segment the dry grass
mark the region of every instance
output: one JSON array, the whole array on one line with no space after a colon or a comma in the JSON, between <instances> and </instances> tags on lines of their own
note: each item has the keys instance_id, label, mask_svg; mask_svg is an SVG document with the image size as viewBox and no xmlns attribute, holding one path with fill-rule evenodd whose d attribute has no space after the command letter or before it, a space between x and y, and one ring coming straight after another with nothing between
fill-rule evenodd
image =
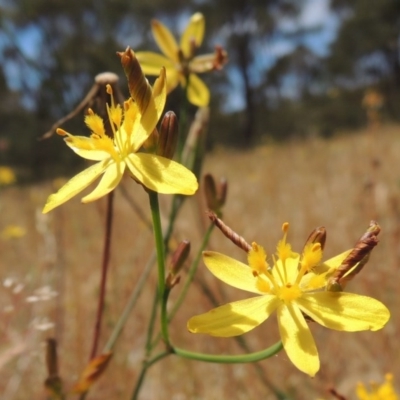
<instances>
[{"instance_id":1,"label":"dry grass","mask_svg":"<svg viewBox=\"0 0 400 400\"><path fill-rule=\"evenodd\" d=\"M367 266L350 286L351 291L380 299L391 309L392 319L381 332L346 333L329 331L315 324L311 327L320 352L321 369L316 378L310 379L292 366L283 352L274 358L260 363L268 379L281 389L292 393L296 399L328 398L326 388L331 385L353 399L356 381L381 380L385 372L393 372L395 377L400 377L400 356L398 342L400 331L400 312L397 306L398 296L400 216L398 156L400 152L400 127L381 128L378 139L373 144L366 132L325 141L316 139L282 146L264 146L248 152L217 150L207 156L204 171L229 180L228 201L224 210L224 221L249 241L256 240L272 253L281 234L280 225L287 220L291 223L289 237L295 249L300 250L310 231L323 224L328 230L326 257L348 249L364 231L372 218L377 219L383 230L380 243ZM0 196L1 230L10 223L26 227L27 235L19 239L0 239L0 276L2 283L8 278L15 279L10 287L2 286L0 290L1 317L0 324L0 391L8 400L44 398L43 381L46 375L42 341L53 335L58 339L61 374L67 387L71 387L88 359L93 328L99 279L105 201L83 206L75 198L46 217L39 214L46 198L52 190L50 182L36 186L3 188ZM171 356L151 369L142 392L141 399L275 399L258 378L252 365L227 366L197 363ZM111 266L102 343L107 339L153 248L152 234L117 190ZM87 399L128 399L140 366L149 310L157 277L152 274L115 350L115 355L106 373L94 387ZM172 341L181 347L212 353L236 353L240 351L234 339L220 339L188 334L185 320L212 307L196 283L172 325ZM176 239L188 238L197 249L207 223L203 215L204 201L198 196L187 201L176 228ZM244 337L255 352L279 340L275 318ZM242 294L215 281L201 264L198 275L208 282L220 302L242 298ZM215 231L209 247L242 259L245 255L224 238L220 232ZM58 296L27 303L26 298L45 285L58 292ZM147 210L147 198L139 187L127 181L126 186L145 214ZM41 332L46 321L54 322L54 328ZM166 218L169 198L161 198Z\"/></svg>"}]
</instances>

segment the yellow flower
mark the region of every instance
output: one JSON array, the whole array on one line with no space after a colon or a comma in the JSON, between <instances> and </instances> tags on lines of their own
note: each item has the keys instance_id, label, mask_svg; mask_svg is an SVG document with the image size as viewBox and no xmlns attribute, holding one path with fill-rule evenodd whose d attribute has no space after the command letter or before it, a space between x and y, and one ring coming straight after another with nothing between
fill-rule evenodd
<instances>
[{"instance_id":1,"label":"yellow flower","mask_svg":"<svg viewBox=\"0 0 400 400\"><path fill-rule=\"evenodd\" d=\"M315 375L319 369L319 360L317 348L303 313L309 316L316 322L328 328L343 331L377 330L382 328L389 319L390 313L383 304L372 298L344 292L333 292L317 290L327 285L327 271L320 275L312 271L321 264L322 252L320 243L308 244L301 255L293 252L286 240L288 224L283 225L284 237L278 244L276 256L272 256L271 265L267 264L265 250L254 242L248 254L248 265L242 263L225 255L215 252L207 251L203 253L204 261L208 269L219 279L232 286L259 295L248 299L234 302L216 308L204 314L193 317L188 321L188 330L194 333L203 333L221 337L230 337L243 334L258 326L276 311L281 339L285 350L289 358L297 368L311 376ZM325 270L329 271L339 266L350 252L346 252L324 263Z\"/></svg>"},{"instance_id":2,"label":"yellow flower","mask_svg":"<svg viewBox=\"0 0 400 400\"><path fill-rule=\"evenodd\" d=\"M16 182L16 179L15 174L12 168L5 166L0 166L0 186L2 185L6 186Z\"/></svg>"},{"instance_id":3,"label":"yellow flower","mask_svg":"<svg viewBox=\"0 0 400 400\"><path fill-rule=\"evenodd\" d=\"M142 66L144 73L150 75L157 75L161 67L166 67L167 77L168 93L174 89L180 83L184 88L188 79L187 95L190 102L196 106L203 107L208 105L210 96L208 88L204 83L196 74L210 71L216 69L221 69L227 60L227 54L222 48L216 47L215 54L208 54L201 56L194 57L195 51L199 48L203 40L205 25L204 16L200 13L195 13L191 18L182 35L179 46L168 27L157 20L152 20L152 31L154 38L164 55L162 55L152 52L138 52L137 57Z\"/></svg>"},{"instance_id":4,"label":"yellow flower","mask_svg":"<svg viewBox=\"0 0 400 400\"><path fill-rule=\"evenodd\" d=\"M90 137L74 136L61 129L56 132L65 137L66 144L76 153L83 158L100 162L91 166L69 180L57 193L50 195L42 213L46 213L65 202L86 188L99 177L103 175L97 187L89 194L82 199L83 203L91 202L109 193L118 185L127 167L132 177L149 189L160 193L169 194L175 193L189 195L193 194L198 188L197 180L193 173L180 164L169 159L153 154L138 152L144 143L152 133L162 113L166 99L166 77L165 72L163 68L152 89L148 84L131 50L127 49L125 53L120 53L122 62L132 63L136 79L130 80L130 90L132 98L125 102L123 108L114 102L111 86L106 87L111 97L111 106L107 107L109 123L114 137L107 136L103 119L90 110L84 120L92 133ZM139 88L133 88L135 81Z\"/></svg>"},{"instance_id":5,"label":"yellow flower","mask_svg":"<svg viewBox=\"0 0 400 400\"><path fill-rule=\"evenodd\" d=\"M399 398L394 389L392 384L393 378L393 374L386 374L385 378L385 382L379 386L375 383L371 383L372 392L368 393L366 388L365 388L364 384L360 383L358 384L356 392L359 400L398 400Z\"/></svg>"}]
</instances>

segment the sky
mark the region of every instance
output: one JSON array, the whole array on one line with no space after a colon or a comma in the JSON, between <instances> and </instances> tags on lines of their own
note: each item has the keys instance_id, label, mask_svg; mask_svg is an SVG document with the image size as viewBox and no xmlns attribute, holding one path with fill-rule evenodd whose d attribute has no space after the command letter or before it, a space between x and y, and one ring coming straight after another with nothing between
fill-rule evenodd
<instances>
[{"instance_id":1,"label":"sky","mask_svg":"<svg viewBox=\"0 0 400 400\"><path fill-rule=\"evenodd\" d=\"M329 51L329 45L335 38L340 21L329 11L329 0L307 0L301 14L295 19L281 19L279 26L282 34L275 37L268 43L259 45L256 52L257 56L251 72L253 84L257 85L261 78L261 72L274 65L277 58L291 52L299 43L308 47L319 56L326 56ZM10 24L0 34L0 49L6 40L14 40L27 59L35 60L38 56L38 50L41 39L40 30L31 26L16 35ZM23 71L11 59L7 62L3 61L4 70L9 88L13 90L21 90L23 82L25 78L24 74L29 73L29 86L33 91L40 86L40 71L36 71L27 65ZM226 112L240 111L244 106L241 87L242 83L240 75L236 69L227 67L227 72L233 88L225 107ZM311 29L316 29L313 33L305 34L299 39L285 38L283 34L289 34L297 29ZM290 97L293 86L289 79L286 90ZM33 107L28 98L23 98L24 106L28 108ZM257 29L251 22L246 26L241 26L241 29ZM187 22L186 18L182 18L182 23L178 24L182 30ZM224 40L223 28L216 41Z\"/></svg>"},{"instance_id":2,"label":"sky","mask_svg":"<svg viewBox=\"0 0 400 400\"><path fill-rule=\"evenodd\" d=\"M257 57L254 66L254 70L251 75L255 78L253 83L256 85L260 79L260 71L273 66L277 58L285 55L289 53L299 44L303 44L319 56L325 56L329 54L329 45L333 42L336 37L339 26L339 19L329 10L329 0L307 0L301 13L296 19L281 19L279 27L282 32L289 34L297 29L313 29L313 33L305 34L299 39L294 40L293 38L287 39L281 35L271 42L261 46L257 51ZM225 112L239 111L243 109L245 105L241 92L243 92L241 75L238 70L231 68L228 72L230 81L237 87L240 86L240 90L230 96L228 100L225 104ZM294 86L290 78L285 81L282 93L290 97L294 95L293 90Z\"/></svg>"}]
</instances>

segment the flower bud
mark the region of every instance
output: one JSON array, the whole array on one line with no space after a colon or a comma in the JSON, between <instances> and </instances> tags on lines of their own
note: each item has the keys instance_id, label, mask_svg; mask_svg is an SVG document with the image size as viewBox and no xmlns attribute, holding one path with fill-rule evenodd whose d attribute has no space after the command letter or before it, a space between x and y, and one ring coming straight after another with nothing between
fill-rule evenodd
<instances>
[{"instance_id":1,"label":"flower bud","mask_svg":"<svg viewBox=\"0 0 400 400\"><path fill-rule=\"evenodd\" d=\"M158 144L157 149L157 155L170 159L172 159L175 152L178 140L179 132L179 127L177 118L174 112L168 111L164 116L161 122Z\"/></svg>"},{"instance_id":2,"label":"flower bud","mask_svg":"<svg viewBox=\"0 0 400 400\"><path fill-rule=\"evenodd\" d=\"M169 269L169 272L166 278L166 288L171 289L179 283L180 279L178 275L184 263L188 257L190 252L190 241L185 240L180 243L175 251L172 256Z\"/></svg>"},{"instance_id":3,"label":"flower bud","mask_svg":"<svg viewBox=\"0 0 400 400\"><path fill-rule=\"evenodd\" d=\"M220 210L225 203L227 194L227 182L225 178L221 178L220 182L217 188L214 177L210 174L206 174L204 177L204 190L206 201L207 206L209 210L216 212L217 214L221 214Z\"/></svg>"},{"instance_id":4,"label":"flower bud","mask_svg":"<svg viewBox=\"0 0 400 400\"><path fill-rule=\"evenodd\" d=\"M334 274L329 279L327 285L327 291L342 291L344 287L352 278L359 273L368 261L373 248L378 244L378 236L381 230L380 227L376 221L371 221L368 229L357 242L352 250L349 254L343 261L341 265L336 269Z\"/></svg>"},{"instance_id":5,"label":"flower bud","mask_svg":"<svg viewBox=\"0 0 400 400\"><path fill-rule=\"evenodd\" d=\"M152 95L152 90L150 85L145 77L140 65L133 50L128 47L124 52L118 52L117 54L120 56L122 65L128 81L128 86L131 97L136 102L141 113L145 111L151 101Z\"/></svg>"},{"instance_id":6,"label":"flower bud","mask_svg":"<svg viewBox=\"0 0 400 400\"><path fill-rule=\"evenodd\" d=\"M326 231L325 227L317 227L311 232L304 245L304 249L308 244L311 244L320 243L322 251L323 250L324 250L326 239Z\"/></svg>"}]
</instances>

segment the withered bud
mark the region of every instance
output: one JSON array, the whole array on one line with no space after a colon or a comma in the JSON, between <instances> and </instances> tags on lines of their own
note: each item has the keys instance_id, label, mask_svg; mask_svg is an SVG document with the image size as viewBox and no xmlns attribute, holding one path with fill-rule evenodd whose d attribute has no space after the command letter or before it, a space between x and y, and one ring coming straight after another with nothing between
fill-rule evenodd
<instances>
[{"instance_id":1,"label":"withered bud","mask_svg":"<svg viewBox=\"0 0 400 400\"><path fill-rule=\"evenodd\" d=\"M214 53L215 55L213 68L216 70L221 70L228 61L228 55L227 51L222 48L222 46L216 44Z\"/></svg>"},{"instance_id":2,"label":"withered bud","mask_svg":"<svg viewBox=\"0 0 400 400\"><path fill-rule=\"evenodd\" d=\"M227 196L228 187L228 183L225 177L220 178L220 179L217 191L217 199L220 205L220 208L225 204Z\"/></svg>"},{"instance_id":3,"label":"withered bud","mask_svg":"<svg viewBox=\"0 0 400 400\"><path fill-rule=\"evenodd\" d=\"M140 65L133 50L128 47L124 52L120 52L116 53L121 57L121 63L127 78L129 91L132 98L137 104L140 111L142 113L146 110L149 105L151 101L152 95L152 90L150 85L144 75Z\"/></svg>"},{"instance_id":4,"label":"withered bud","mask_svg":"<svg viewBox=\"0 0 400 400\"><path fill-rule=\"evenodd\" d=\"M353 249L338 268L336 269L334 274L329 279L327 285L327 291L341 291L347 283L359 273L368 261L373 248L378 244L378 239L377 237L381 230L380 226L378 225L376 221L371 221L368 229L367 230L356 243Z\"/></svg>"},{"instance_id":5,"label":"withered bud","mask_svg":"<svg viewBox=\"0 0 400 400\"><path fill-rule=\"evenodd\" d=\"M221 178L218 186L216 186L214 177L210 174L206 174L204 177L204 190L206 201L207 206L210 210L220 214L221 207L225 204L227 193L227 182L225 178Z\"/></svg>"},{"instance_id":6,"label":"withered bud","mask_svg":"<svg viewBox=\"0 0 400 400\"><path fill-rule=\"evenodd\" d=\"M204 185L204 191L207 207L209 209L215 212L218 208L217 199L217 192L214 177L210 174L206 174L203 179Z\"/></svg>"},{"instance_id":7,"label":"withered bud","mask_svg":"<svg viewBox=\"0 0 400 400\"><path fill-rule=\"evenodd\" d=\"M168 111L164 116L161 122L158 144L157 149L157 155L170 159L172 159L174 155L176 148L178 140L179 134L179 126L178 121L176 115L173 111Z\"/></svg>"},{"instance_id":8,"label":"withered bud","mask_svg":"<svg viewBox=\"0 0 400 400\"><path fill-rule=\"evenodd\" d=\"M325 227L317 227L311 232L304 245L305 248L308 244L311 244L320 243L322 251L323 250L324 250L326 239L326 231Z\"/></svg>"},{"instance_id":9,"label":"withered bud","mask_svg":"<svg viewBox=\"0 0 400 400\"><path fill-rule=\"evenodd\" d=\"M174 287L179 284L180 280L180 276L175 276L170 273L169 272L166 278L166 287L169 291L170 290Z\"/></svg>"},{"instance_id":10,"label":"withered bud","mask_svg":"<svg viewBox=\"0 0 400 400\"><path fill-rule=\"evenodd\" d=\"M180 271L184 263L188 257L190 252L190 248L191 246L189 241L187 240L182 240L184 241L180 242L177 248L174 252L171 259L169 268L171 272L175 275L177 275Z\"/></svg>"},{"instance_id":11,"label":"withered bud","mask_svg":"<svg viewBox=\"0 0 400 400\"><path fill-rule=\"evenodd\" d=\"M223 234L237 246L246 252L249 252L252 248L252 247L244 238L240 236L229 227L219 218L217 216L214 212L210 211L207 211L207 215L212 222L220 229Z\"/></svg>"},{"instance_id":12,"label":"withered bud","mask_svg":"<svg viewBox=\"0 0 400 400\"><path fill-rule=\"evenodd\" d=\"M190 252L190 241L185 240L180 242L177 248L172 255L169 267L169 272L166 278L166 284L167 288L172 289L175 285L179 283L180 279L178 275L181 270L184 263L188 257Z\"/></svg>"}]
</instances>

